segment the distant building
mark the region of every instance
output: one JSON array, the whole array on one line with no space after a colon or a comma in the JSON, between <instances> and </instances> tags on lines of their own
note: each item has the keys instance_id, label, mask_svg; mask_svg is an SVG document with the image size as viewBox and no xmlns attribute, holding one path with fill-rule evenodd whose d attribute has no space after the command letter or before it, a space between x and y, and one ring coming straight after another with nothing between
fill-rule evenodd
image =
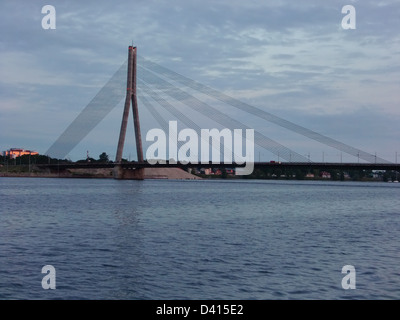
<instances>
[{"instance_id":1,"label":"distant building","mask_svg":"<svg viewBox=\"0 0 400 320\"><path fill-rule=\"evenodd\" d=\"M27 150L19 148L12 148L8 150L3 152L3 156L8 156L12 159L25 155L38 155L39 153L35 151Z\"/></svg>"},{"instance_id":2,"label":"distant building","mask_svg":"<svg viewBox=\"0 0 400 320\"><path fill-rule=\"evenodd\" d=\"M213 172L211 168L201 168L200 171L202 174L208 175L213 174Z\"/></svg>"},{"instance_id":3,"label":"distant building","mask_svg":"<svg viewBox=\"0 0 400 320\"><path fill-rule=\"evenodd\" d=\"M326 179L331 179L331 174L329 172L323 171L320 173L321 178Z\"/></svg>"}]
</instances>

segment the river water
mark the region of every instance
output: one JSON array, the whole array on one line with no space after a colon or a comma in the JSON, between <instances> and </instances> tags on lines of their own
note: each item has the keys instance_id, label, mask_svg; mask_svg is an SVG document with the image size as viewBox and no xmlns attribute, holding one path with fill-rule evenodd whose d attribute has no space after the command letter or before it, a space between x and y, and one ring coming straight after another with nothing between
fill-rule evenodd
<instances>
[{"instance_id":1,"label":"river water","mask_svg":"<svg viewBox=\"0 0 400 320\"><path fill-rule=\"evenodd\" d=\"M121 181L110 179L0 178L0 299L226 299L400 299L400 184L390 183L285 181L242 180L184 181L163 180ZM46 281L55 285L56 289L43 290L42 283L50 273L42 273L42 266L53 265L52 279ZM347 265L354 266L354 272L342 274L342 268ZM355 289L345 289L343 283L355 285Z\"/></svg>"}]
</instances>

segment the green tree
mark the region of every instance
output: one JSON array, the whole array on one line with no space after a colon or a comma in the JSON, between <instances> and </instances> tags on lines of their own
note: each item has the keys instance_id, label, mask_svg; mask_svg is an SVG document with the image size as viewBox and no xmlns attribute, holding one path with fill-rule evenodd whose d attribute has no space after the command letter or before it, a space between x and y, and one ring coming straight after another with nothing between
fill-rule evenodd
<instances>
[{"instance_id":1,"label":"green tree","mask_svg":"<svg viewBox=\"0 0 400 320\"><path fill-rule=\"evenodd\" d=\"M222 173L221 177L224 179L226 179L228 175L227 176L227 172L225 168L222 168Z\"/></svg>"},{"instance_id":2,"label":"green tree","mask_svg":"<svg viewBox=\"0 0 400 320\"><path fill-rule=\"evenodd\" d=\"M99 157L99 161L105 163L109 162L109 157L106 152L104 152L100 154Z\"/></svg>"}]
</instances>

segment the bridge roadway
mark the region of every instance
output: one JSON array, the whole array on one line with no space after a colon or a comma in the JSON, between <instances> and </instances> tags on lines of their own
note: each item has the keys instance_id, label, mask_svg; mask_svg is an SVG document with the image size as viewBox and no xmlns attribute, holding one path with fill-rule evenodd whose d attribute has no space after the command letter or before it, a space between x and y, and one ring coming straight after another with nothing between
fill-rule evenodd
<instances>
[{"instance_id":1,"label":"bridge roadway","mask_svg":"<svg viewBox=\"0 0 400 320\"><path fill-rule=\"evenodd\" d=\"M311 169L330 170L334 169L343 170L387 170L400 171L400 164L390 163L341 163L319 162L254 162L254 168L296 169ZM244 167L246 164L239 164L231 163L227 164L223 163L202 163L194 164L190 163L186 164L179 163L170 163L167 161L164 163L151 164L146 161L141 162L124 162L118 165L125 169L154 168L180 168L184 169L193 168L231 168ZM48 164L35 165L40 168L46 168L58 170L85 168L89 169L93 168L113 168L119 164L113 163L88 163L70 163Z\"/></svg>"}]
</instances>

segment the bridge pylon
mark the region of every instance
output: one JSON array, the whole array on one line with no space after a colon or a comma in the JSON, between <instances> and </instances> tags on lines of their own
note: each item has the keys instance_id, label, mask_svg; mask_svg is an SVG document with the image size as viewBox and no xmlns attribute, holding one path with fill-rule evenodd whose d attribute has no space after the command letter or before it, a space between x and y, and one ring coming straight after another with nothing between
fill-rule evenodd
<instances>
[{"instance_id":1,"label":"bridge pylon","mask_svg":"<svg viewBox=\"0 0 400 320\"><path fill-rule=\"evenodd\" d=\"M118 144L115 162L117 163L114 169L114 178L119 179L137 179L139 180L144 179L144 168L131 170L124 169L120 166L122 159L123 150L124 146L129 114L131 103L132 105L133 119L136 142L137 158L139 162L143 162L143 152L139 118L137 98L136 88L137 58L137 48L129 45L128 54L127 86L125 103L122 120Z\"/></svg>"}]
</instances>

